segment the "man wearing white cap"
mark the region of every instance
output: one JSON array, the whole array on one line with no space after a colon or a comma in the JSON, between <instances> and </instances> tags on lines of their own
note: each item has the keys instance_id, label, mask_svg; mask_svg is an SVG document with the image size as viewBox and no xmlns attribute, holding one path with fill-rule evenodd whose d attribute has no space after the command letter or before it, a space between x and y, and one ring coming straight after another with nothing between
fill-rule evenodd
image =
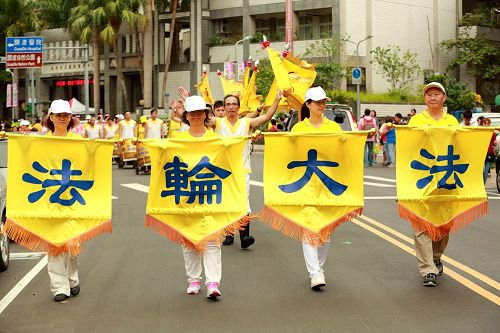
<instances>
[{"instance_id":1,"label":"man wearing white cap","mask_svg":"<svg viewBox=\"0 0 500 333\"><path fill-rule=\"evenodd\" d=\"M22 132L27 133L25 132L30 132L30 127L29 129L30 123L28 120L21 120L19 124L20 126L20 130L18 131Z\"/></svg>"},{"instance_id":2,"label":"man wearing white cap","mask_svg":"<svg viewBox=\"0 0 500 333\"><path fill-rule=\"evenodd\" d=\"M448 235L437 241L432 241L428 234L422 231L414 229L414 236L416 255L419 265L420 274L423 278L423 286L432 287L436 286L437 275L443 274L443 266L440 259L447 245L449 239ZM423 112L412 117L408 124L410 126L458 126L459 124L456 118L446 113L443 109L444 102L446 101L446 90L439 82L431 82L424 87L423 91L426 108Z\"/></svg>"},{"instance_id":3,"label":"man wearing white cap","mask_svg":"<svg viewBox=\"0 0 500 333\"><path fill-rule=\"evenodd\" d=\"M215 132L223 137L244 136L249 136L253 130L271 119L275 113L282 95L281 92L278 92L273 104L268 110L266 114L253 118L243 117L239 118L240 101L237 96L229 95L225 96L224 100L225 118L213 117L209 122L209 126L213 127ZM250 161L250 139L243 152L244 164L246 171L246 184L247 192L248 214L250 214L251 210L249 201L250 179L251 168ZM248 223L240 233L241 248L247 248L255 242L254 238L250 234ZM228 236L224 242L224 245L231 245L234 241L233 237Z\"/></svg>"}]
</instances>

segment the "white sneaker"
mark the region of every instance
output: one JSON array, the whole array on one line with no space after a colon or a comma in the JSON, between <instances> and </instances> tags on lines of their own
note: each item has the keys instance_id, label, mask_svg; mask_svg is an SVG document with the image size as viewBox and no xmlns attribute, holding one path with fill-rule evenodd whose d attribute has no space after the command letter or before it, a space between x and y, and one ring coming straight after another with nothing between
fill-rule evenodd
<instances>
[{"instance_id":1,"label":"white sneaker","mask_svg":"<svg viewBox=\"0 0 500 333\"><path fill-rule=\"evenodd\" d=\"M189 294L198 294L200 290L201 286L201 282L197 281L195 282L191 282L188 287L186 293Z\"/></svg>"},{"instance_id":2,"label":"white sneaker","mask_svg":"<svg viewBox=\"0 0 500 333\"><path fill-rule=\"evenodd\" d=\"M218 283L214 282L212 282L207 285L207 298L216 299L221 296L221 293L219 289L218 288Z\"/></svg>"},{"instance_id":3,"label":"white sneaker","mask_svg":"<svg viewBox=\"0 0 500 333\"><path fill-rule=\"evenodd\" d=\"M318 291L319 290L326 285L325 280L324 274L323 273L319 273L311 277L311 289Z\"/></svg>"}]
</instances>

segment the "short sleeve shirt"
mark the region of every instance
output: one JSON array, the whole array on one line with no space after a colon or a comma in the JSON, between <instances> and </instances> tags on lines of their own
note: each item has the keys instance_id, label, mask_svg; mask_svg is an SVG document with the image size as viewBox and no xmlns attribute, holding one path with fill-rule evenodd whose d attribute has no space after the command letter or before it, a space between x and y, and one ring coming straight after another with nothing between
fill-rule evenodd
<instances>
[{"instance_id":1,"label":"short sleeve shirt","mask_svg":"<svg viewBox=\"0 0 500 333\"><path fill-rule=\"evenodd\" d=\"M332 121L325 117L323 117L323 123L317 128L313 126L308 118L304 119L303 121L299 122L293 126L291 132L300 133L322 133L337 132L342 131L340 125L333 121Z\"/></svg>"},{"instance_id":2,"label":"short sleeve shirt","mask_svg":"<svg viewBox=\"0 0 500 333\"><path fill-rule=\"evenodd\" d=\"M443 111L442 116L439 120L435 120L429 113L426 108L422 113L416 115L411 118L408 124L410 126L458 126L459 124L457 119L453 116Z\"/></svg>"}]
</instances>

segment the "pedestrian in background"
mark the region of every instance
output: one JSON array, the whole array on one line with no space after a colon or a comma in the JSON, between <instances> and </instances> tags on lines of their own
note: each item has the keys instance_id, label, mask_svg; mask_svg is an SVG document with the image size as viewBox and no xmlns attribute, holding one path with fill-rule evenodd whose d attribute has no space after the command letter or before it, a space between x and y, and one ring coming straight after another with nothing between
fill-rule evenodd
<instances>
[{"instance_id":1,"label":"pedestrian in background","mask_svg":"<svg viewBox=\"0 0 500 333\"><path fill-rule=\"evenodd\" d=\"M496 139L496 133L493 133L490 143L488 147L486 158L484 163L483 176L483 180L485 185L487 180L487 179L489 171L490 171L491 164L495 162L495 153L494 148L497 144ZM491 125L491 120L487 117L483 118L480 126L486 127L490 127Z\"/></svg>"},{"instance_id":2,"label":"pedestrian in background","mask_svg":"<svg viewBox=\"0 0 500 333\"><path fill-rule=\"evenodd\" d=\"M463 114L464 126L471 126L472 112L471 110L467 109L463 112Z\"/></svg>"},{"instance_id":3,"label":"pedestrian in background","mask_svg":"<svg viewBox=\"0 0 500 333\"><path fill-rule=\"evenodd\" d=\"M358 129L364 131L370 131L367 137L365 145L364 154L364 165L369 167L373 166L374 161L374 157L373 153L374 143L377 137L376 132L377 129L375 120L371 116L371 109L365 109L363 116L358 123ZM371 130L374 129L375 133Z\"/></svg>"}]
</instances>

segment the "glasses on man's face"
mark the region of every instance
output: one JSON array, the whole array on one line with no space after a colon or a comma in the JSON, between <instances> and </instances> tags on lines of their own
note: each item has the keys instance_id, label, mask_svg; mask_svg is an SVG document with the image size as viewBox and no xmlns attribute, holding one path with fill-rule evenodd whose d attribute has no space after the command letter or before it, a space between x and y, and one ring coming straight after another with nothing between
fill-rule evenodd
<instances>
[{"instance_id":1,"label":"glasses on man's face","mask_svg":"<svg viewBox=\"0 0 500 333\"><path fill-rule=\"evenodd\" d=\"M238 103L226 103L225 106L232 107L234 107L238 106Z\"/></svg>"}]
</instances>

